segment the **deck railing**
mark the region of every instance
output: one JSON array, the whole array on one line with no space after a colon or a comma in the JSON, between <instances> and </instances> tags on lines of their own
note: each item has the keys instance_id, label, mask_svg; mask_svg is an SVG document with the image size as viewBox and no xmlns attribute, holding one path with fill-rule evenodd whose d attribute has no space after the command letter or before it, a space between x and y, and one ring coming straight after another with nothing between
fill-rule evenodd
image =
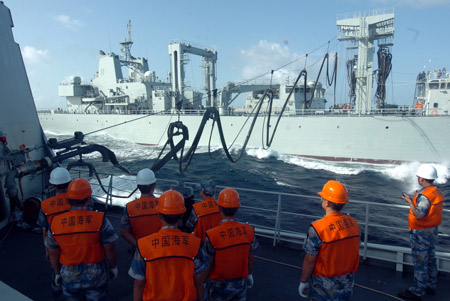
<instances>
[{"instance_id":1,"label":"deck railing","mask_svg":"<svg viewBox=\"0 0 450 301\"><path fill-rule=\"evenodd\" d=\"M402 271L404 265L413 265L410 247L381 244L369 242L369 233L383 233L387 231L398 233L399 237L407 237L408 233L407 224L407 217L409 206L383 203L376 203L352 199L350 208L344 208L346 212L350 212L356 219L361 229L362 236L360 253L363 259L372 258L395 263L397 271ZM294 198L302 203L312 200L319 200L318 196L259 190L239 187L232 187L241 194L250 195L265 195L266 199L277 200L271 203L273 208L264 208L260 206L252 206L245 202L247 198L243 198L241 207L243 212L250 212L252 216L260 213L267 219L275 220L273 224L252 222L258 236L271 239L274 247L283 242L298 244L303 244L307 236L305 232L288 230L284 226L283 220L290 218L311 222L316 219L323 217L323 212L316 214L299 213L283 210L283 200ZM395 210L403 210L399 213L404 216L405 226L390 226L382 221L376 222L371 214L379 210L383 210L392 214ZM171 188L184 190L194 195L195 187L199 183L187 182L181 183L175 180L158 179L158 187L163 190ZM109 178L107 187L108 195L93 195L104 201L107 208L115 204L109 195L114 191L127 195L130 191L113 187L113 176L108 174ZM450 252L436 252L439 270L450 273ZM440 233L439 240L450 240L450 233ZM445 229L450 229L450 221L444 218ZM450 216L450 210L444 208L444 216ZM130 187L135 187L135 180L130 180ZM79 178L85 171L77 170ZM91 181L94 187L98 185L95 181ZM226 186L217 186L218 190ZM318 201L314 203L318 206Z\"/></svg>"},{"instance_id":2,"label":"deck railing","mask_svg":"<svg viewBox=\"0 0 450 301\"><path fill-rule=\"evenodd\" d=\"M440 108L436 108L424 110L420 109L416 109L410 106L401 106L397 108L373 109L367 113L359 113L352 109L335 108L323 109L299 109L290 111L288 110L284 111L283 116L289 117L302 116L315 116L352 117L388 116L408 117L419 116L448 116L450 111ZM63 110L42 109L37 111L40 114L70 114L103 115L170 115L177 114L168 110L117 110L99 111L96 113L73 113ZM251 116L251 109L237 109L229 111L229 116ZM205 110L183 110L179 113L182 115L200 116L204 114ZM279 109L274 108L271 115L279 115ZM262 110L259 115L267 115L266 111Z\"/></svg>"}]
</instances>

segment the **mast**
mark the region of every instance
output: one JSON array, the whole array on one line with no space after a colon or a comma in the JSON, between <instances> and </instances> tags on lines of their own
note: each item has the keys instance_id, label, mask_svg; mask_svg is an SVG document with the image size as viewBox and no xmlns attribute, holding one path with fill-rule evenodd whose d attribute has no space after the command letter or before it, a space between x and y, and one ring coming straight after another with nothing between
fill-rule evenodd
<instances>
[{"instance_id":1,"label":"mast","mask_svg":"<svg viewBox=\"0 0 450 301\"><path fill-rule=\"evenodd\" d=\"M346 49L358 49L358 53L356 71L356 97L354 109L355 113L360 114L369 114L372 108L373 66L374 42L378 40L378 47L393 46L394 24L394 10L376 10L339 15L337 16L338 36L338 40L342 41L346 41Z\"/></svg>"},{"instance_id":2,"label":"mast","mask_svg":"<svg viewBox=\"0 0 450 301\"><path fill-rule=\"evenodd\" d=\"M127 24L128 40L127 38L123 41L119 43L122 45L121 52L121 60L126 62L130 62L131 60L131 48L133 43L131 37L131 20L129 20Z\"/></svg>"}]
</instances>

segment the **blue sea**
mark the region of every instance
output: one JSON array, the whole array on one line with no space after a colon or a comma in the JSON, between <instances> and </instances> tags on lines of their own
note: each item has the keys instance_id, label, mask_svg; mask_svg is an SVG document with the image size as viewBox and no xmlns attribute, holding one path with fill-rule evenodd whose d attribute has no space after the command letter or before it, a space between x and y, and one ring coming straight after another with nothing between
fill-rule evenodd
<instances>
[{"instance_id":1,"label":"blue sea","mask_svg":"<svg viewBox=\"0 0 450 301\"><path fill-rule=\"evenodd\" d=\"M364 223L367 209L365 204L355 204L359 201L369 203L369 215L368 242L405 246L409 246L409 237L407 229L408 208L389 207L389 205L408 205L400 198L403 191L413 196L415 190L419 188L415 174L420 162L414 162L395 165L332 162L288 156L269 150L250 148L246 149L242 159L236 163L231 163L219 148L213 149L210 155L206 147L199 147L186 172L180 174L178 162L172 160L156 172L157 182L156 194L170 188L168 180L197 183L203 179L214 179L217 185L287 194L281 196L281 228L286 231L306 232L313 218L320 218L323 214L317 193L328 180L337 180L345 184L349 192L350 203L346 205L343 211L350 214L356 218L364 233ZM134 174L144 167L151 168L161 148L138 145L128 141L115 139L102 133L85 136L85 142L99 144L107 147L115 153L119 162ZM275 212L277 208L279 196L275 193L270 195L252 191L239 190L243 206L239 213L239 219L257 225L273 227L275 223ZM114 175L115 194L128 195L127 191L135 188L134 176L128 175L111 164L102 162L99 154L90 154L83 157L87 162L93 163L99 172ZM439 177L435 183L443 191L445 196L450 199L449 163L435 164ZM444 212L444 221L440 228L441 235L437 249L442 251L450 249L450 215ZM113 198L113 205L122 205L138 196L135 195L127 199ZM188 195L190 191L183 186L173 187ZM48 137L54 137L61 141L68 136L57 136L47 133ZM102 179L105 184L109 184L109 178L103 174ZM238 155L240 149L236 148L231 151L234 156ZM450 210L450 200L443 207ZM201 199L195 190L195 200ZM101 191L97 189L99 196Z\"/></svg>"}]
</instances>

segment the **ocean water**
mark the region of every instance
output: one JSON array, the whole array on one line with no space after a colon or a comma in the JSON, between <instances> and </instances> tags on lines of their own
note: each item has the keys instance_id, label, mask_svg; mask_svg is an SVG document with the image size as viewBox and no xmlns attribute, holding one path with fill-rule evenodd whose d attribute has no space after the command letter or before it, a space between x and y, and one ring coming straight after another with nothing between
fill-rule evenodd
<instances>
[{"instance_id":1,"label":"ocean water","mask_svg":"<svg viewBox=\"0 0 450 301\"><path fill-rule=\"evenodd\" d=\"M206 178L214 179L217 185L295 195L282 195L281 208L282 212L281 227L285 230L305 233L313 218L320 218L323 214L317 193L328 180L337 180L345 184L349 192L350 203L345 206L343 211L355 217L363 230L366 211L366 204L356 204L358 200L369 204L369 225L368 232L369 242L409 246L407 226L408 208L391 207L388 205L407 205L401 198L402 191L412 195L419 188L415 174L420 163L416 162L394 165L332 162L282 155L274 151L250 148L246 150L240 161L232 163L224 156L219 148L214 149L210 155L206 147L201 147L197 151L186 173L180 174L178 162L172 160L157 172L157 194L169 188L172 181L197 183ZM115 139L105 134L86 135L85 142L106 146L115 153L119 162L134 174L144 167L150 168L159 154L160 148L138 145L128 141ZM240 208L239 219L253 224L273 227L275 223L275 213L278 203L278 195L239 190L242 204L247 208ZM128 175L109 163L101 162L100 155L95 153L83 156L86 161L94 164L98 172L113 175L114 195L126 195L135 188L134 176ZM439 177L435 182L447 198L450 198L449 163L435 164ZM440 228L442 234L437 249L449 251L450 247L450 216L444 213L444 221ZM113 205L122 205L138 196L134 195L128 198L113 198ZM54 137L61 140L69 137L47 133L47 137ZM106 186L109 182L108 175L101 175L102 181ZM189 190L183 187L173 187L188 195ZM106 195L97 187L94 193L98 195ZM450 210L450 201L445 203L444 208ZM238 155L238 148L231 150L234 156ZM199 200L199 196L195 190L195 198Z\"/></svg>"}]
</instances>

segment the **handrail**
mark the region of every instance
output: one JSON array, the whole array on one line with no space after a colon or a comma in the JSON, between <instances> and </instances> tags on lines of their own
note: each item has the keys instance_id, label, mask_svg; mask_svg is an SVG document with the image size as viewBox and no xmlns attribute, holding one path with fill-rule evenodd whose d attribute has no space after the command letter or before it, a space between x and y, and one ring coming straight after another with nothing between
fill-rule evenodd
<instances>
[{"instance_id":1,"label":"handrail","mask_svg":"<svg viewBox=\"0 0 450 301\"><path fill-rule=\"evenodd\" d=\"M306 109L286 110L282 115L288 117L301 116L315 116L352 117L388 116L405 117L423 117L448 116L450 113L442 108L417 109L412 106L405 106L407 105L394 108L371 109L370 112L364 113L359 113L354 109L335 108L319 109ZM151 114L156 116L161 115L172 115L172 112L165 110L152 110L148 109L136 110L129 110L125 109L118 111L99 111L95 113L84 112L82 113L73 113L63 110L40 109L37 113L44 114L66 114L109 115L147 115ZM252 108L239 108L231 112L230 116L246 116L250 115ZM200 110L182 110L179 114L189 116L202 116L205 112L204 108ZM279 115L279 108L274 108L272 115ZM263 116L268 114L263 108L259 114Z\"/></svg>"}]
</instances>

